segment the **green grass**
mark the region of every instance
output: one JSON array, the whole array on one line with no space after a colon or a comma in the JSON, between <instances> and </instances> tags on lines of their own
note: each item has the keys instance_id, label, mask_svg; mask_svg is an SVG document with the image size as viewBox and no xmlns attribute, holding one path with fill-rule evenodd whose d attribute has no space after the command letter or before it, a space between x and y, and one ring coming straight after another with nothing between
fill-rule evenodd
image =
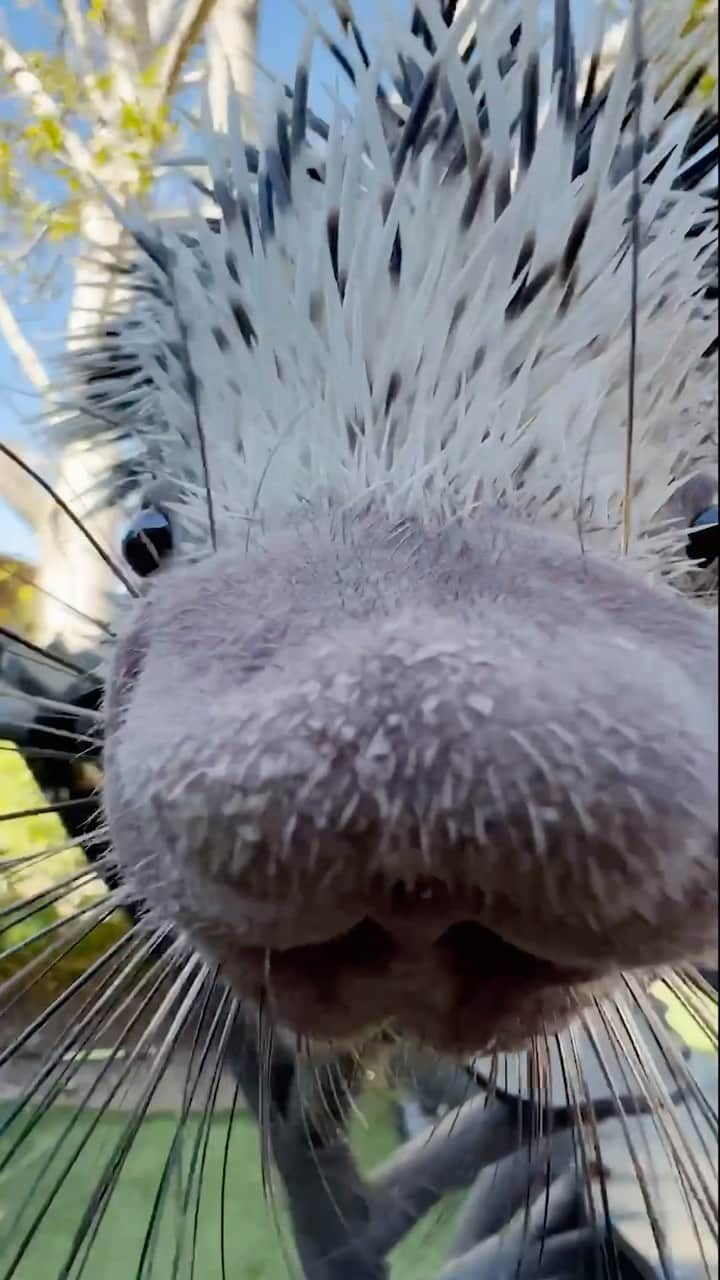
<instances>
[{"instance_id":1,"label":"green grass","mask_svg":"<svg viewBox=\"0 0 720 1280\"><path fill-rule=\"evenodd\" d=\"M279 1190L277 1220L263 1198L256 1124L244 1114L237 1115L233 1126L226 1195L226 1264L228 1280L288 1280L287 1250L295 1261ZM175 1117L156 1114L145 1120L133 1145L93 1246L85 1274L87 1280L133 1280L160 1177L175 1130ZM127 1124L128 1116L113 1112L103 1117L71 1172L62 1179L60 1191L15 1274L13 1280L55 1280L67 1256L83 1210L104 1167ZM89 1128L93 1114L82 1118L62 1158L51 1159L49 1153L73 1114L70 1109L56 1108L43 1118L22 1152L0 1176L0 1256L7 1265L78 1143L78 1136ZM218 1116L211 1126L197 1227L196 1280L220 1280L220 1188L226 1130L225 1116ZM180 1222L185 1221L185 1237L178 1280L189 1280L191 1245L194 1226L195 1196L190 1196L188 1213L182 1214L183 1184L177 1175L170 1180L158 1232L153 1275L158 1280L171 1280ZM446 1209L423 1223L400 1246L393 1258L393 1280L421 1280L438 1269L451 1226L451 1213ZM364 1124L357 1120L353 1137L360 1164L367 1169L388 1154L396 1144L388 1095L371 1089L363 1102ZM181 1152L183 1178L185 1182L200 1121L193 1116L184 1130Z\"/></svg>"},{"instance_id":2,"label":"green grass","mask_svg":"<svg viewBox=\"0 0 720 1280\"><path fill-rule=\"evenodd\" d=\"M103 1116L71 1170L63 1177L64 1167L94 1118L91 1112L73 1129L72 1139L54 1159L51 1152L73 1114L69 1109L52 1108L0 1177L0 1275L15 1253L58 1178L60 1189L14 1275L14 1280L54 1280L60 1274L85 1207L129 1120L123 1113ZM279 1190L277 1218L263 1198L257 1130L253 1121L241 1113L234 1123L227 1183L226 1267L228 1280L287 1280L293 1249ZM176 1129L175 1116L154 1114L144 1122L133 1144L93 1245L84 1280L134 1280L163 1167ZM0 907L21 902L84 865L83 852L73 848L19 872L2 862L63 843L64 831L56 814L0 822ZM221 1115L211 1124L197 1224L195 1280L221 1280L219 1203L226 1125ZM182 1214L183 1178L176 1174L170 1181L158 1227L154 1268L142 1278L190 1280L190 1260L196 1197L191 1195L188 1213ZM452 1225L454 1197L406 1238L393 1256L392 1280L422 1280L436 1272L444 1255ZM356 1120L351 1140L363 1168L370 1169L397 1145L388 1094L371 1087L362 1100L362 1117ZM668 1008L668 1021L695 1050L709 1051L713 1025L717 1030L717 1005L688 990L684 1003L659 983L655 990ZM127 924L117 912L46 976L44 996L47 1000L81 973ZM0 752L0 814L45 803L19 754ZM72 911L82 901L105 892L99 887L82 890L35 914L28 921L0 929L0 982L8 973L1 952ZM181 1172L186 1177L198 1131L198 1120L191 1117L185 1129L180 1153ZM11 967L27 963L41 944L32 943L16 955ZM3 1111L0 1107L0 1160L13 1134L1 1135ZM183 1235L180 1269L174 1273L176 1245ZM707 1035L691 1010L700 1015L711 1034Z\"/></svg>"},{"instance_id":3,"label":"green grass","mask_svg":"<svg viewBox=\"0 0 720 1280\"><path fill-rule=\"evenodd\" d=\"M14 1275L14 1280L55 1280L71 1248L74 1234L104 1167L124 1133L129 1117L113 1112L101 1118L73 1167L64 1176L64 1168L95 1119L92 1111L73 1127L72 1137L54 1159L50 1154L74 1112L57 1106L44 1115L0 1178L0 1273L13 1256L59 1178L60 1188ZM287 1280L287 1256L295 1257L279 1189L277 1219L263 1197L257 1127L242 1113L234 1121L227 1185L226 1265L228 1280ZM131 1280L135 1276L155 1196L176 1127L175 1116L160 1114L147 1118L132 1145L93 1246L85 1273L86 1280ZM8 867L6 861L61 845L66 837L57 814L0 822L0 908L22 902L85 865L81 849L69 849L20 870ZM219 1202L226 1129L225 1117L219 1116L212 1123L202 1181L203 1191L197 1225L195 1280L221 1280ZM393 1280L422 1280L436 1271L452 1226L452 1211L446 1207L431 1215L400 1245L393 1259ZM353 1147L363 1168L368 1170L390 1153L397 1144L388 1094L369 1087L352 1131ZM34 913L28 920L0 928L0 982L12 969L27 964L43 943L27 945L9 964L1 954L105 891L100 885L78 891ZM127 925L117 912L46 975L42 995L48 1000L83 971ZM45 802L18 752L0 752L0 814L42 806ZM170 1182L158 1230L153 1276L158 1280L171 1280L182 1212L182 1180L176 1175ZM178 1280L188 1280L196 1200L193 1195L185 1221L185 1238ZM198 1130L198 1119L191 1117L182 1136L181 1167L186 1178ZM0 1108L0 1161L18 1130L18 1121L3 1137L1 1127L8 1108Z\"/></svg>"},{"instance_id":4,"label":"green grass","mask_svg":"<svg viewBox=\"0 0 720 1280\"><path fill-rule=\"evenodd\" d=\"M87 864L82 849L64 846L68 838L57 813L42 813L34 816L0 820L0 909L18 904L18 917L25 915L22 904L32 896L49 890L59 881L83 869ZM101 900L107 893L99 879L95 879L54 902L43 906L24 919L6 918L0 924L0 980L29 962L40 948L32 940L42 929L69 918L77 909ZM122 912L115 912L103 922L46 976L44 995L50 999L75 979L128 927ZM45 807L47 803L19 752L5 749L13 744L0 741L0 815ZM9 866L10 860L41 854L46 850L58 850L48 857L35 859L24 866ZM5 960L2 953L25 942L30 944Z\"/></svg>"}]
</instances>

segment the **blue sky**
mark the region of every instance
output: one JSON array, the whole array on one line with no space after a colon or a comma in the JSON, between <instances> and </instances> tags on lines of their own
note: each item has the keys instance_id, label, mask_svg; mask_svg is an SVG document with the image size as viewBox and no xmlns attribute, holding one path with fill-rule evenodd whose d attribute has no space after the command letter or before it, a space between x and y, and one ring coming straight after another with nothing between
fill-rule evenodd
<instances>
[{"instance_id":1,"label":"blue sky","mask_svg":"<svg viewBox=\"0 0 720 1280\"><path fill-rule=\"evenodd\" d=\"M72 277L72 264L60 260L55 295L43 301L23 294L31 294L22 278L9 279L0 266L0 286L10 299L27 335L47 361L60 347ZM262 0L258 55L259 61L275 73L291 79L296 56L306 21L292 0ZM0 437L9 441L27 439L31 423L42 408L39 400L0 335ZM22 52L49 48L52 35L47 16L58 11L57 0L28 4L26 0L2 0L0 18L4 31ZM0 500L0 553L32 558L35 542L27 528ZM322 82L335 83L336 70L328 59L317 59L316 66ZM361 23L373 9L372 0L355 0L355 10ZM0 466L11 465L0 460Z\"/></svg>"},{"instance_id":2,"label":"blue sky","mask_svg":"<svg viewBox=\"0 0 720 1280\"><path fill-rule=\"evenodd\" d=\"M0 267L0 287L7 292L25 331L47 362L60 348L72 278L72 262L60 260L55 297L41 301L25 288L22 279L10 280ZM304 31L305 20L293 0L262 0L258 56L260 63L286 79L292 79L297 51ZM30 422L41 412L41 404L0 337L0 437L15 441L27 437ZM17 47L25 53L33 49L48 49L53 33L47 17L58 11L58 0L30 3L26 0L0 0L0 22ZM30 531L0 500L0 553L32 557L35 546ZM367 26L372 34L384 6L375 0L354 0L354 9L361 27ZM317 51L313 65L317 84L334 86L339 83L337 68L328 55ZM593 9L588 0L578 0L574 6L576 21ZM396 6L409 7L409 0L384 0Z\"/></svg>"}]
</instances>

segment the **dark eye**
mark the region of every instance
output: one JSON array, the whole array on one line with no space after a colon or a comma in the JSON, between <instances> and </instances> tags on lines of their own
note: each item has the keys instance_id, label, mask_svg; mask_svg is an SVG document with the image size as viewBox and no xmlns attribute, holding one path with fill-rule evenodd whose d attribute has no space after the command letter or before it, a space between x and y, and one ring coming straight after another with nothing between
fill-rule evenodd
<instances>
[{"instance_id":1,"label":"dark eye","mask_svg":"<svg viewBox=\"0 0 720 1280\"><path fill-rule=\"evenodd\" d=\"M142 509L131 522L122 540L122 554L130 567L139 577L146 577L156 571L162 560L171 553L173 544L172 530L169 518L164 511L152 506L148 506Z\"/></svg>"},{"instance_id":2,"label":"dark eye","mask_svg":"<svg viewBox=\"0 0 720 1280\"><path fill-rule=\"evenodd\" d=\"M718 505L714 504L701 511L691 522L686 547L688 558L699 563L702 568L709 568L717 558L719 550L718 539Z\"/></svg>"}]
</instances>

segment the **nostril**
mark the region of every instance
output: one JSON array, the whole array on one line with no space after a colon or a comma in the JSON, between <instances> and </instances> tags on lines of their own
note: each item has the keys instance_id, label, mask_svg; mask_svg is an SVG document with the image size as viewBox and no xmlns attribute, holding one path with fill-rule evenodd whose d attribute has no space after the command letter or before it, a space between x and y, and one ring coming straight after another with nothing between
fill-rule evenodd
<instances>
[{"instance_id":1,"label":"nostril","mask_svg":"<svg viewBox=\"0 0 720 1280\"><path fill-rule=\"evenodd\" d=\"M439 951L444 952L455 970L466 975L472 973L481 978L499 978L503 980L528 980L531 976L546 979L554 974L555 968L550 962L542 960L506 941L496 933L473 921L460 921L450 926L436 941L434 945Z\"/></svg>"},{"instance_id":2,"label":"nostril","mask_svg":"<svg viewBox=\"0 0 720 1280\"><path fill-rule=\"evenodd\" d=\"M366 916L349 929L322 942L311 943L282 950L273 950L271 968L275 978L291 973L302 973L305 978L319 985L324 985L345 973L361 971L366 974L385 972L398 953L397 943L388 930ZM248 949L246 955L261 954L253 949Z\"/></svg>"},{"instance_id":3,"label":"nostril","mask_svg":"<svg viewBox=\"0 0 720 1280\"><path fill-rule=\"evenodd\" d=\"M526 953L505 942L497 935L476 922L462 921L450 926L434 944L438 949L447 953L451 959L464 969L472 966L490 973L500 972L505 976L519 976L527 971L529 957Z\"/></svg>"},{"instance_id":4,"label":"nostril","mask_svg":"<svg viewBox=\"0 0 720 1280\"><path fill-rule=\"evenodd\" d=\"M333 957L339 968L344 965L353 968L359 966L380 968L393 958L397 950L396 943L386 929L369 918L365 918L332 943Z\"/></svg>"}]
</instances>

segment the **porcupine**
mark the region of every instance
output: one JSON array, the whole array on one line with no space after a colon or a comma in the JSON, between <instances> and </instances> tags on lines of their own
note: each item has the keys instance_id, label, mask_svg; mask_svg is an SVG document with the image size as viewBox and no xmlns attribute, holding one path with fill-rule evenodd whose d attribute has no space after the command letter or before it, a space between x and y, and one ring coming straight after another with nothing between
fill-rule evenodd
<instances>
[{"instance_id":1,"label":"porcupine","mask_svg":"<svg viewBox=\"0 0 720 1280\"><path fill-rule=\"evenodd\" d=\"M185 961L173 992L186 1020L209 972L285 1044L285 1033L347 1047L388 1026L447 1055L512 1054L528 1045L538 1079L547 1041L575 1017L601 1061L597 1028L628 1055L645 977L701 962L716 949L716 782L713 612L684 596L707 587L716 446L706 419L715 384L714 301L703 292L715 234L706 191L680 180L696 115L663 56L687 18L680 5L648 7L642 79L627 35L606 92L578 91L569 7L557 4L550 68L534 6L485 5L477 30L472 12L418 5L409 33L392 14L372 55L347 9L335 53L356 87L353 111L341 105L328 128L308 108L309 35L292 92L282 95L265 148L245 148L236 118L227 139L213 138L210 159L217 218L179 235L131 221L139 252L129 313L75 364L87 416L102 414L112 436L131 431L142 502L123 546L131 569L151 582L119 619L103 711L105 811L115 864L145 912L136 930L173 931ZM688 1163L683 1184L691 1218L717 1222L706 1180ZM641 217L629 218L636 120L630 98L642 83ZM631 1090L659 1098L657 1082L638 1054L626 1072ZM631 452L628 448L628 345L636 321ZM679 1140L655 1113L666 1147Z\"/></svg>"}]
</instances>

